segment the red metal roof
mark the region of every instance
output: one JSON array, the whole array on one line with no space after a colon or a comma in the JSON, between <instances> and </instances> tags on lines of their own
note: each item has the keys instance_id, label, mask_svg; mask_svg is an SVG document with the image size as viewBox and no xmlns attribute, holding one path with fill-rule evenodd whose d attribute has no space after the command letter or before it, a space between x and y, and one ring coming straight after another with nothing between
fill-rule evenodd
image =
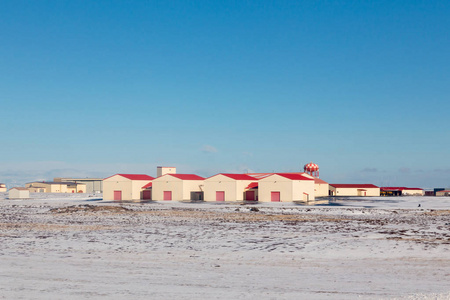
<instances>
[{"instance_id":1,"label":"red metal roof","mask_svg":"<svg viewBox=\"0 0 450 300\"><path fill-rule=\"evenodd\" d=\"M399 187L380 187L380 190L383 191L394 191L411 190L423 190L420 188L415 188Z\"/></svg>"},{"instance_id":2,"label":"red metal roof","mask_svg":"<svg viewBox=\"0 0 450 300\"><path fill-rule=\"evenodd\" d=\"M379 187L372 184L328 184L331 186L338 188L379 188Z\"/></svg>"},{"instance_id":3,"label":"red metal roof","mask_svg":"<svg viewBox=\"0 0 450 300\"><path fill-rule=\"evenodd\" d=\"M146 189L150 187L152 187L152 182L151 182L147 184L142 187L142 189Z\"/></svg>"},{"instance_id":4,"label":"red metal roof","mask_svg":"<svg viewBox=\"0 0 450 300\"><path fill-rule=\"evenodd\" d=\"M113 175L104 179L104 180L112 177L118 175L131 180L153 180L154 178L148 175L142 174L116 174L114 175Z\"/></svg>"},{"instance_id":5,"label":"red metal roof","mask_svg":"<svg viewBox=\"0 0 450 300\"><path fill-rule=\"evenodd\" d=\"M250 176L246 174L234 174L225 173L221 173L214 175L208 178L210 178L214 177L218 175L222 175L233 179L236 180L255 180L255 178Z\"/></svg>"},{"instance_id":6,"label":"red metal roof","mask_svg":"<svg viewBox=\"0 0 450 300\"><path fill-rule=\"evenodd\" d=\"M244 189L249 189L258 188L258 182L252 182Z\"/></svg>"},{"instance_id":7,"label":"red metal roof","mask_svg":"<svg viewBox=\"0 0 450 300\"><path fill-rule=\"evenodd\" d=\"M329 184L327 182L323 180L318 178L314 178L315 183L318 184Z\"/></svg>"},{"instance_id":8,"label":"red metal roof","mask_svg":"<svg viewBox=\"0 0 450 300\"><path fill-rule=\"evenodd\" d=\"M277 175L293 180L313 180L315 179L311 178L305 176L301 174L295 173L276 173L273 175Z\"/></svg>"},{"instance_id":9,"label":"red metal roof","mask_svg":"<svg viewBox=\"0 0 450 300\"><path fill-rule=\"evenodd\" d=\"M166 175L175 177L182 180L204 180L205 178L199 176L194 174L166 174Z\"/></svg>"}]
</instances>

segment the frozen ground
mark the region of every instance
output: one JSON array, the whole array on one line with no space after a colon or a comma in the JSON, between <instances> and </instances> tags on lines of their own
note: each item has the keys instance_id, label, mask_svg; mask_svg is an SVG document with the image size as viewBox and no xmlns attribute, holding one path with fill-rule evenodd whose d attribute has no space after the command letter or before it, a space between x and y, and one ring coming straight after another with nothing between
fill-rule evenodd
<instances>
[{"instance_id":1,"label":"frozen ground","mask_svg":"<svg viewBox=\"0 0 450 300\"><path fill-rule=\"evenodd\" d=\"M129 203L114 203L83 195L57 195L35 194L31 200L5 200L5 194L0 194L0 299L78 299L82 298L105 299L372 299L450 299L450 198L422 197L344 199L331 201L327 206L308 206L289 203L247 205L167 202Z\"/></svg>"}]
</instances>

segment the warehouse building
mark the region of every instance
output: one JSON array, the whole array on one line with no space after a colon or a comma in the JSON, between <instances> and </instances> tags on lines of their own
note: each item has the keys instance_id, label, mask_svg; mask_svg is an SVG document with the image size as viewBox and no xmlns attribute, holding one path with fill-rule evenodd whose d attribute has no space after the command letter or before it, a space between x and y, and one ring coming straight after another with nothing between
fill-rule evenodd
<instances>
[{"instance_id":1,"label":"warehouse building","mask_svg":"<svg viewBox=\"0 0 450 300\"><path fill-rule=\"evenodd\" d=\"M33 193L37 192L42 193L86 193L86 185L81 183L69 182L55 182L37 181L35 182L26 183L25 186L29 191Z\"/></svg>"},{"instance_id":2,"label":"warehouse building","mask_svg":"<svg viewBox=\"0 0 450 300\"><path fill-rule=\"evenodd\" d=\"M73 182L83 184L86 186L85 191L87 193L102 193L103 191L103 179L101 178L68 178L56 177L58 178L54 178L54 182Z\"/></svg>"},{"instance_id":3,"label":"warehouse building","mask_svg":"<svg viewBox=\"0 0 450 300\"><path fill-rule=\"evenodd\" d=\"M259 202L281 202L302 201L306 202L315 200L315 185L314 178L311 178L302 174L284 173L275 173L263 178L259 180L258 185Z\"/></svg>"},{"instance_id":4,"label":"warehouse building","mask_svg":"<svg viewBox=\"0 0 450 300\"><path fill-rule=\"evenodd\" d=\"M256 181L255 178L250 176L246 174L226 174L222 173L209 177L204 180L204 201L244 201L244 195L248 187L251 183Z\"/></svg>"},{"instance_id":5,"label":"warehouse building","mask_svg":"<svg viewBox=\"0 0 450 300\"><path fill-rule=\"evenodd\" d=\"M143 174L116 174L103 180L103 200L115 200L119 201L126 200L141 200L143 194L144 186L148 185L154 178L150 176Z\"/></svg>"},{"instance_id":6,"label":"warehouse building","mask_svg":"<svg viewBox=\"0 0 450 300\"><path fill-rule=\"evenodd\" d=\"M380 196L380 188L372 184L329 184L329 192L330 196Z\"/></svg>"},{"instance_id":7,"label":"warehouse building","mask_svg":"<svg viewBox=\"0 0 450 300\"><path fill-rule=\"evenodd\" d=\"M9 190L8 197L10 199L26 199L30 198L30 193L29 189L22 187L14 187Z\"/></svg>"},{"instance_id":8,"label":"warehouse building","mask_svg":"<svg viewBox=\"0 0 450 300\"><path fill-rule=\"evenodd\" d=\"M419 188L396 187L381 187L380 190L380 195L383 196L423 196L425 195L425 191L423 189Z\"/></svg>"},{"instance_id":9,"label":"warehouse building","mask_svg":"<svg viewBox=\"0 0 450 300\"><path fill-rule=\"evenodd\" d=\"M193 200L203 200L203 193L202 188L204 184L204 178L193 174L179 174L167 173L153 180L152 183L152 200L159 201L163 200L167 201L174 200L182 201Z\"/></svg>"}]
</instances>

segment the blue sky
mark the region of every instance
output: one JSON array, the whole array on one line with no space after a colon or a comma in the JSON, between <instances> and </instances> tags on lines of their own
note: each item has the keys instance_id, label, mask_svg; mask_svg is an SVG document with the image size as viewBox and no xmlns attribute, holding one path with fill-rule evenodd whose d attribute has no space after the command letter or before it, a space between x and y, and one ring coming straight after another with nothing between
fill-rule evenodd
<instances>
[{"instance_id":1,"label":"blue sky","mask_svg":"<svg viewBox=\"0 0 450 300\"><path fill-rule=\"evenodd\" d=\"M12 185L38 179L51 179L55 176L107 176L117 173L144 173L155 176L157 164L178 166L178 172L209 176L219 172L247 172L297 171L312 160L320 165L321 178L332 183L366 183L428 187L450 187L449 97L450 93L450 2L446 1L33 1L0 1L0 99L2 142L0 149L0 181Z\"/></svg>"}]
</instances>

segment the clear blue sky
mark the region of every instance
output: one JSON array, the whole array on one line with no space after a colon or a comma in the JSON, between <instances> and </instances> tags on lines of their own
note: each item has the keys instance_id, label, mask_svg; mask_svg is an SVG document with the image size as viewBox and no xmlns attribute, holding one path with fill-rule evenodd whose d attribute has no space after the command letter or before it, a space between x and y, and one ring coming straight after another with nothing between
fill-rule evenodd
<instances>
[{"instance_id":1,"label":"clear blue sky","mask_svg":"<svg viewBox=\"0 0 450 300\"><path fill-rule=\"evenodd\" d=\"M156 165L176 165L179 173L196 173L205 177L220 172L246 172L299 171L305 163L313 161L319 164L322 178L332 183L367 183L429 187L450 187L450 34L450 1L55 1L0 1L0 106L1 114L0 181L12 184L58 176L108 176L118 172L155 174Z\"/></svg>"}]
</instances>

